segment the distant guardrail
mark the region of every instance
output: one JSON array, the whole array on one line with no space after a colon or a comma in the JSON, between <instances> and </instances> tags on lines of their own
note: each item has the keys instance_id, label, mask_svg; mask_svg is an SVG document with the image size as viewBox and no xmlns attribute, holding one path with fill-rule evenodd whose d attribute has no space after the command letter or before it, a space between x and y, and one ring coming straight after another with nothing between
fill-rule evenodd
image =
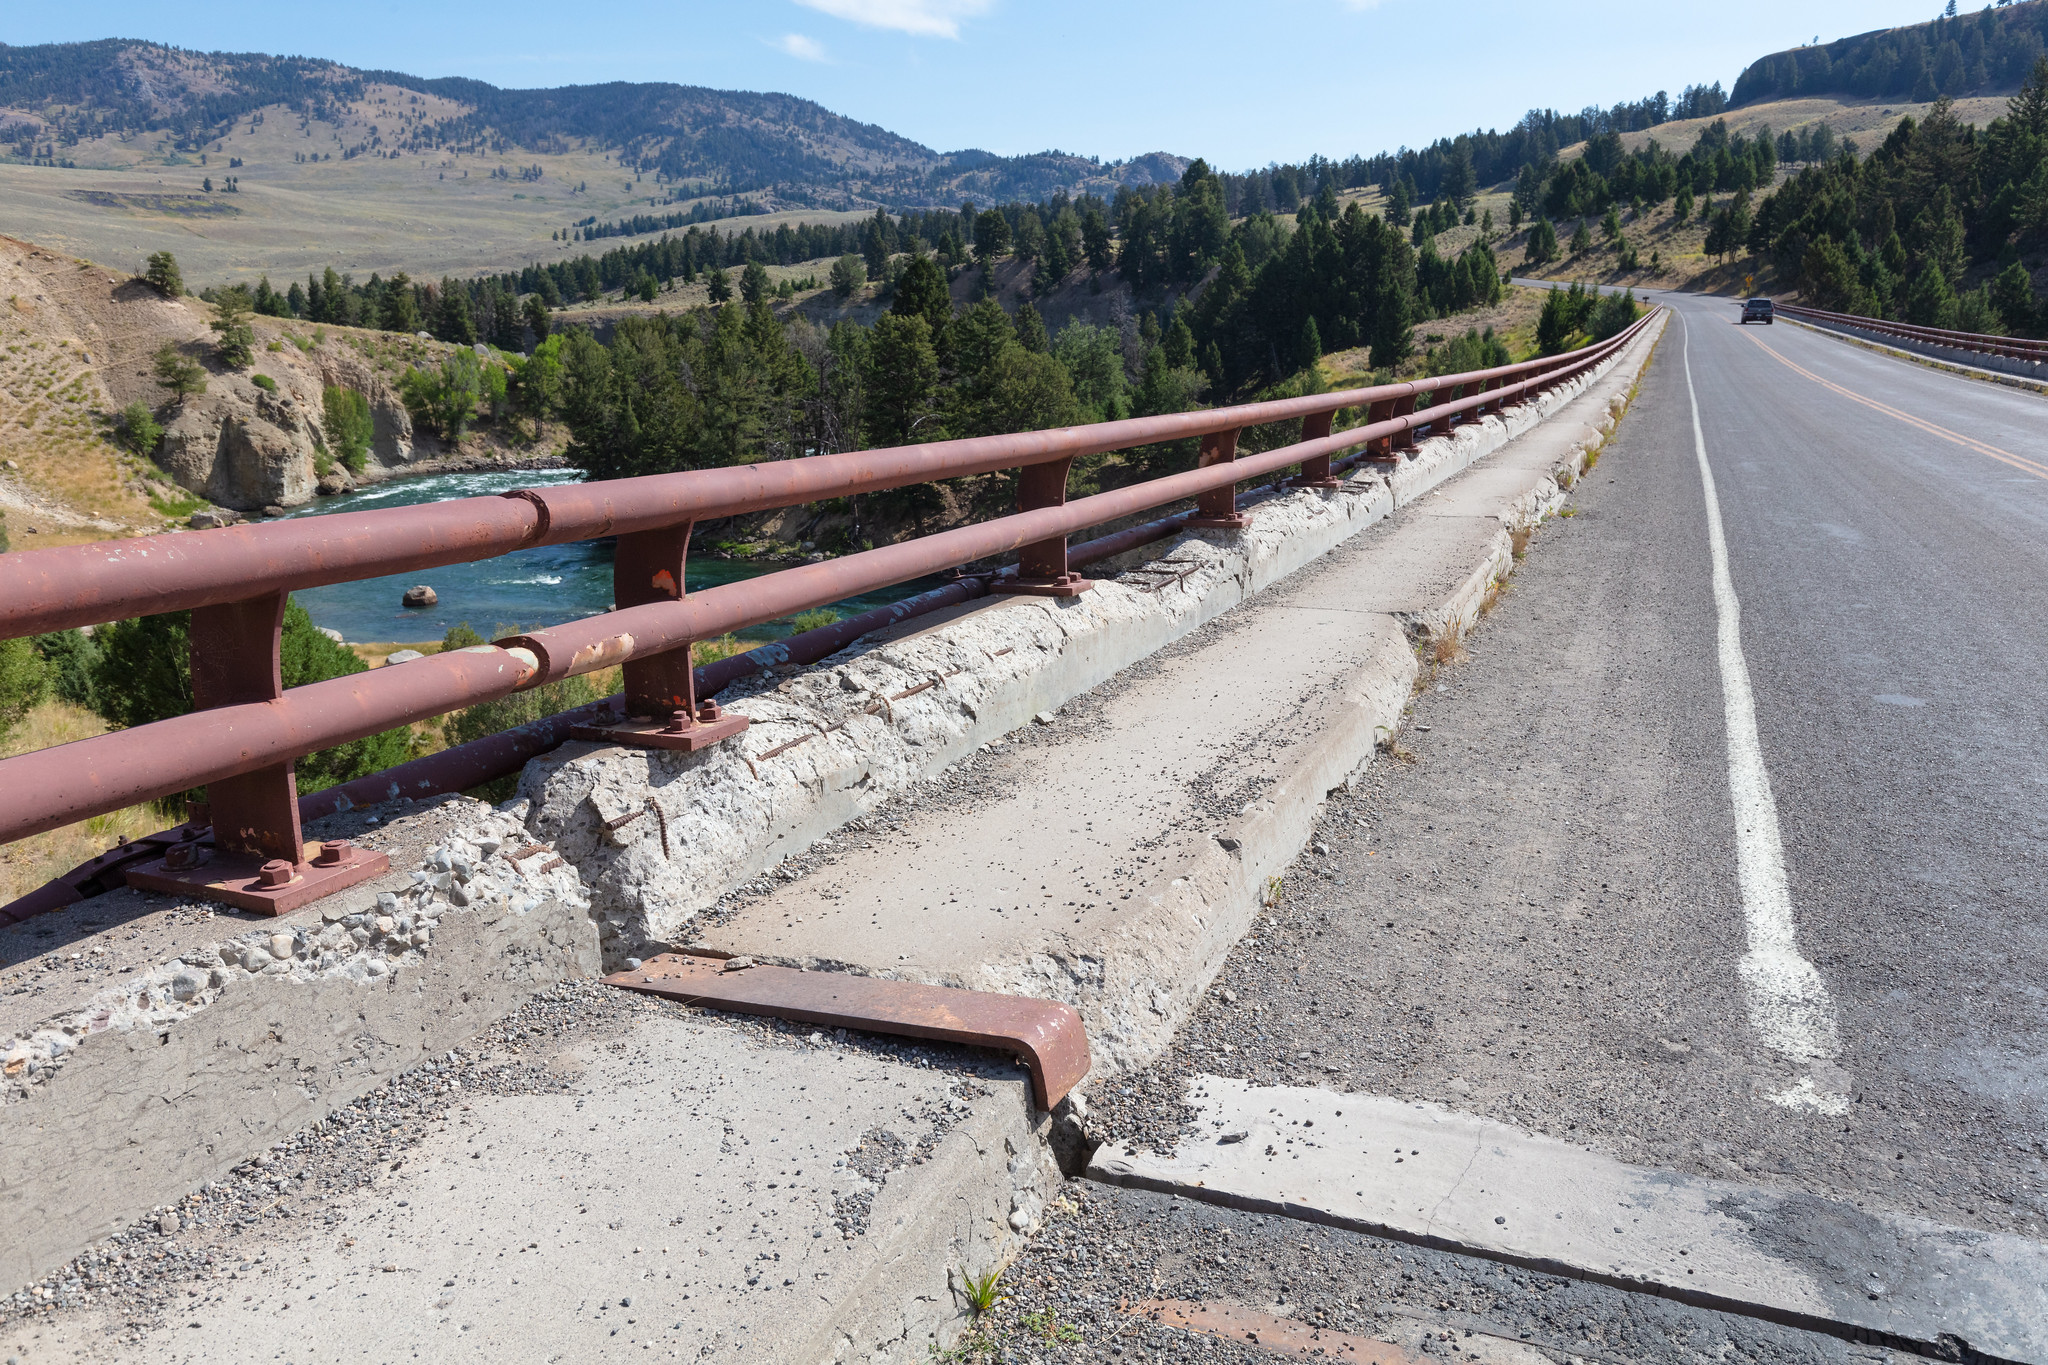
<instances>
[{"instance_id":1,"label":"distant guardrail","mask_svg":"<svg viewBox=\"0 0 2048 1365\"><path fill-rule=\"evenodd\" d=\"M1779 304L1777 310L1780 314L1824 325L1847 328L1928 346L2038 365L2048 364L2048 342L1919 326L1858 315L1837 313L1795 305Z\"/></svg>"}]
</instances>

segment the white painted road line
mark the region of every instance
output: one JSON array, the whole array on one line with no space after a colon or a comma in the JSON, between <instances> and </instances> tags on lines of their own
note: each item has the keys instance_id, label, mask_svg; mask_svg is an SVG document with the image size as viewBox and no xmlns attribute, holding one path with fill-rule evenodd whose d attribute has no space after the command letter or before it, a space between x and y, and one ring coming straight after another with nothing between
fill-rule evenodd
<instances>
[{"instance_id":1,"label":"white painted road line","mask_svg":"<svg viewBox=\"0 0 2048 1365\"><path fill-rule=\"evenodd\" d=\"M1708 458L1689 362L1689 327L1682 354L1708 525L1718 629L1718 661L1724 696L1730 788L1737 835L1738 874L1747 930L1747 950L1739 964L1751 1024L1768 1047L1808 1073L1769 1098L1786 1107L1839 1116L1847 1111L1847 1076L1837 1064L1841 1049L1834 1002L1816 967L1799 952L1796 923L1786 877L1780 827L1757 731L1754 698L1741 641L1740 603L1733 586L1714 477Z\"/></svg>"},{"instance_id":2,"label":"white painted road line","mask_svg":"<svg viewBox=\"0 0 2048 1365\"><path fill-rule=\"evenodd\" d=\"M1946 1334L1995 1359L2048 1365L2048 1244L1880 1213L1794 1191L1741 1185L1637 1166L1475 1115L1389 1098L1200 1075L1187 1084L1196 1135L1167 1157L1107 1142L1089 1162L1089 1178L1488 1258L1859 1340L1877 1334L1929 1350Z\"/></svg>"}]
</instances>

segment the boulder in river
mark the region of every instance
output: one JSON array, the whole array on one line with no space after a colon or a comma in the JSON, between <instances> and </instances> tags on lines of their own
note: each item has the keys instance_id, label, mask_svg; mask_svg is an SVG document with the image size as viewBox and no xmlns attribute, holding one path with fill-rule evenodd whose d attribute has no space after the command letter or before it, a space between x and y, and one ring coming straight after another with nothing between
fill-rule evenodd
<instances>
[{"instance_id":1,"label":"boulder in river","mask_svg":"<svg viewBox=\"0 0 2048 1365\"><path fill-rule=\"evenodd\" d=\"M438 596L431 586L417 585L407 589L402 596L402 606L409 608L422 609L434 607L438 601Z\"/></svg>"}]
</instances>

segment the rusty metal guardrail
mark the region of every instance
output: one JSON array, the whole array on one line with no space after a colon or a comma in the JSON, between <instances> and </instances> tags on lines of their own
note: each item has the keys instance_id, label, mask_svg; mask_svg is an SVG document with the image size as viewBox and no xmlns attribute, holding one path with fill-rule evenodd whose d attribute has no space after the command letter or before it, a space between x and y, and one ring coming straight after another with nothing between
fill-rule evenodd
<instances>
[{"instance_id":1,"label":"rusty metal guardrail","mask_svg":"<svg viewBox=\"0 0 2048 1365\"><path fill-rule=\"evenodd\" d=\"M1334 462L1395 461L1421 437L1523 401L1610 358L1646 325L1654 310L1618 336L1574 352L1476 372L1226 408L1060 429L530 490L401 508L0 554L0 639L176 610L190 610L194 712L0 761L0 843L206 784L210 807L185 826L111 853L0 913L0 922L71 900L113 879L280 912L383 872L382 854L303 843L302 820L340 808L489 780L574 734L652 747L695 749L738 733L747 723L710 699L721 686L772 663L816 660L903 611L904 603L700 670L690 667L692 643L963 565L1016 553L1016 567L926 594L926 609L994 591L1071 596L1091 586L1076 569L1190 527L1241 527L1239 484L1301 466L1288 486L1336 488ZM280 687L279 646L284 600L294 589L420 570L531 547L617 536L614 611L527 634L289 690ZM683 568L696 521L1003 469L1020 469L1016 514L686 595ZM315 751L611 665L624 665L621 696L300 799L291 763ZM1077 456L1187 438L1202 440L1199 468L1067 502L1067 475ZM1298 418L1302 441L1247 457L1235 448L1244 427ZM1194 509L1070 548L1073 533L1193 499ZM1333 432L1338 413L1363 409L1362 424Z\"/></svg>"},{"instance_id":2,"label":"rusty metal guardrail","mask_svg":"<svg viewBox=\"0 0 2048 1365\"><path fill-rule=\"evenodd\" d=\"M2048 363L2048 342L1926 327L1857 315L1836 313L1798 305L1778 304L1777 311L1787 316L1823 324L1847 327L1899 339L2038 364Z\"/></svg>"}]
</instances>

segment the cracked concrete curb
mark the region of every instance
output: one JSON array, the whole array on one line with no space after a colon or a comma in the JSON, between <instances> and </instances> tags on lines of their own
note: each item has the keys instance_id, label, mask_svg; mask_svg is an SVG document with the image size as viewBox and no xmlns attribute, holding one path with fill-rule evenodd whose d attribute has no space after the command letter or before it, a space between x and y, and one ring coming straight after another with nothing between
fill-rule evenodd
<instances>
[{"instance_id":1,"label":"cracked concrete curb","mask_svg":"<svg viewBox=\"0 0 2048 1365\"><path fill-rule=\"evenodd\" d=\"M1256 505L1245 531L1187 533L1160 556L1151 546L1108 567L1093 590L1075 599L1012 598L984 601L902 641L868 642L793 676L757 680L731 694L728 705L754 722L741 737L692 756L576 742L528 764L519 790L533 802L532 827L581 869L592 894L608 964L687 937L688 920L888 799L1190 633L1527 433L1646 353L1661 321L1621 355L1523 407L1425 441L1391 476L1360 471L1333 492L1297 491ZM1461 594L1454 612L1468 621L1483 595Z\"/></svg>"}]
</instances>

